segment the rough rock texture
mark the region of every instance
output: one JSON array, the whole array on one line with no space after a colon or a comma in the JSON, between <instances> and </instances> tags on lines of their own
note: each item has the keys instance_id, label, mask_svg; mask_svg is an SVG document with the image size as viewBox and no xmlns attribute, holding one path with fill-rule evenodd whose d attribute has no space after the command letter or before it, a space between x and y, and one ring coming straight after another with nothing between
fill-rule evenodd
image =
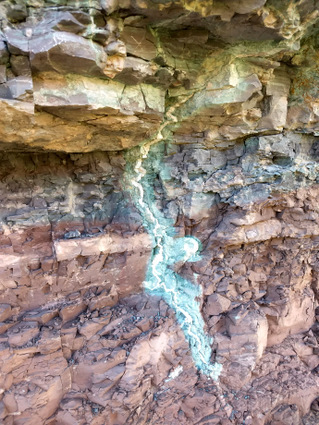
<instances>
[{"instance_id":1,"label":"rough rock texture","mask_svg":"<svg viewBox=\"0 0 319 425\"><path fill-rule=\"evenodd\" d=\"M315 0L82 0L5 0L0 2L0 422L6 425L317 425L319 421L319 2ZM195 347L176 306L185 297L194 301L209 345L210 365L219 365L220 375L212 377L198 366ZM175 304L151 288L155 278L163 275L176 280ZM186 258L187 242L196 241L201 250Z\"/></svg>"}]
</instances>

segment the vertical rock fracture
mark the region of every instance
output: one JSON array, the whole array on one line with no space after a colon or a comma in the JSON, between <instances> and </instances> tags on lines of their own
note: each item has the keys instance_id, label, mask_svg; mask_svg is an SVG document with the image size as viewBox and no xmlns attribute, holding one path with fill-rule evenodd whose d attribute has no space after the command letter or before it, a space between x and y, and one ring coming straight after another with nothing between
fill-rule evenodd
<instances>
[{"instance_id":1,"label":"vertical rock fracture","mask_svg":"<svg viewBox=\"0 0 319 425\"><path fill-rule=\"evenodd\" d=\"M170 268L174 263L191 261L195 261L199 259L200 242L195 238L191 237L174 238L174 228L170 220L163 215L157 208L152 192L154 188L147 179L147 172L143 165L143 161L147 159L150 148L157 140L162 140L163 136L160 132L156 139L149 142L139 148L135 148L134 153L128 152L127 157L127 169L124 181L143 218L144 226L151 236L153 243L153 249L144 284L145 289L152 295L160 295L174 311L189 344L196 367L205 374L217 380L222 366L218 364L211 364L212 351L211 347L213 339L205 334L205 323L201 315L199 298L201 294L201 288L180 276Z\"/></svg>"}]
</instances>

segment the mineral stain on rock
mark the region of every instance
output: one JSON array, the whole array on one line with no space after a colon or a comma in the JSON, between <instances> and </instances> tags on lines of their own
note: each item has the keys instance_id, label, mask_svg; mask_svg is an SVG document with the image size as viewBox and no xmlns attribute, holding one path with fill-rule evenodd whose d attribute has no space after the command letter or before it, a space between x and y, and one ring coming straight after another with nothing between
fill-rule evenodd
<instances>
[{"instance_id":1,"label":"mineral stain on rock","mask_svg":"<svg viewBox=\"0 0 319 425\"><path fill-rule=\"evenodd\" d=\"M222 365L218 364L211 364L212 348L212 338L205 333L205 324L200 309L201 287L185 279L176 273L171 267L175 264L199 260L200 243L195 237L174 237L175 230L170 219L165 217L158 209L153 196L154 186L143 165L146 160L150 150L149 142L135 153L127 155L127 161L136 156L134 164L128 163L125 180L134 201L142 216L144 226L151 236L153 243L153 249L144 284L146 291L152 295L160 295L173 310L189 344L196 367L205 374L217 380L221 371Z\"/></svg>"}]
</instances>

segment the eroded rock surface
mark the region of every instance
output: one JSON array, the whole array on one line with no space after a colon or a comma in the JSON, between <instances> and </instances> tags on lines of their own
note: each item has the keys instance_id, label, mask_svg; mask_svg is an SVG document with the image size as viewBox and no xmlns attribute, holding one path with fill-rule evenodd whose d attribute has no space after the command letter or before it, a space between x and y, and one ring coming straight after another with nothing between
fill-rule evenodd
<instances>
[{"instance_id":1,"label":"eroded rock surface","mask_svg":"<svg viewBox=\"0 0 319 425\"><path fill-rule=\"evenodd\" d=\"M52 0L7 0L0 2L0 417L4 425L317 425L319 421L319 178L318 23L319 3L315 0L286 1L94 0L74 1ZM202 351L192 346L195 339L185 332L193 329L176 307L187 303L187 296L197 308L201 335L209 346L209 365L218 365L219 374L211 378L194 356ZM154 275L158 280L176 279L176 286L163 285L173 296L154 291ZM201 250L190 256L186 241L196 241Z\"/></svg>"}]
</instances>

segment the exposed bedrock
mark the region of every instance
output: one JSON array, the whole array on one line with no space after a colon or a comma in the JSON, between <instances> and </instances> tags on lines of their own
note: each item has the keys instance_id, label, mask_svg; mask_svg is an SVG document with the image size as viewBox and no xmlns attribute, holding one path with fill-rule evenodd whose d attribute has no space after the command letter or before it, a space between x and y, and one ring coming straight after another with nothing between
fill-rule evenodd
<instances>
[{"instance_id":1,"label":"exposed bedrock","mask_svg":"<svg viewBox=\"0 0 319 425\"><path fill-rule=\"evenodd\" d=\"M319 424L319 77L318 0L282 1L99 0L72 1L54 0L0 1L0 422L9 425L315 425Z\"/></svg>"}]
</instances>

